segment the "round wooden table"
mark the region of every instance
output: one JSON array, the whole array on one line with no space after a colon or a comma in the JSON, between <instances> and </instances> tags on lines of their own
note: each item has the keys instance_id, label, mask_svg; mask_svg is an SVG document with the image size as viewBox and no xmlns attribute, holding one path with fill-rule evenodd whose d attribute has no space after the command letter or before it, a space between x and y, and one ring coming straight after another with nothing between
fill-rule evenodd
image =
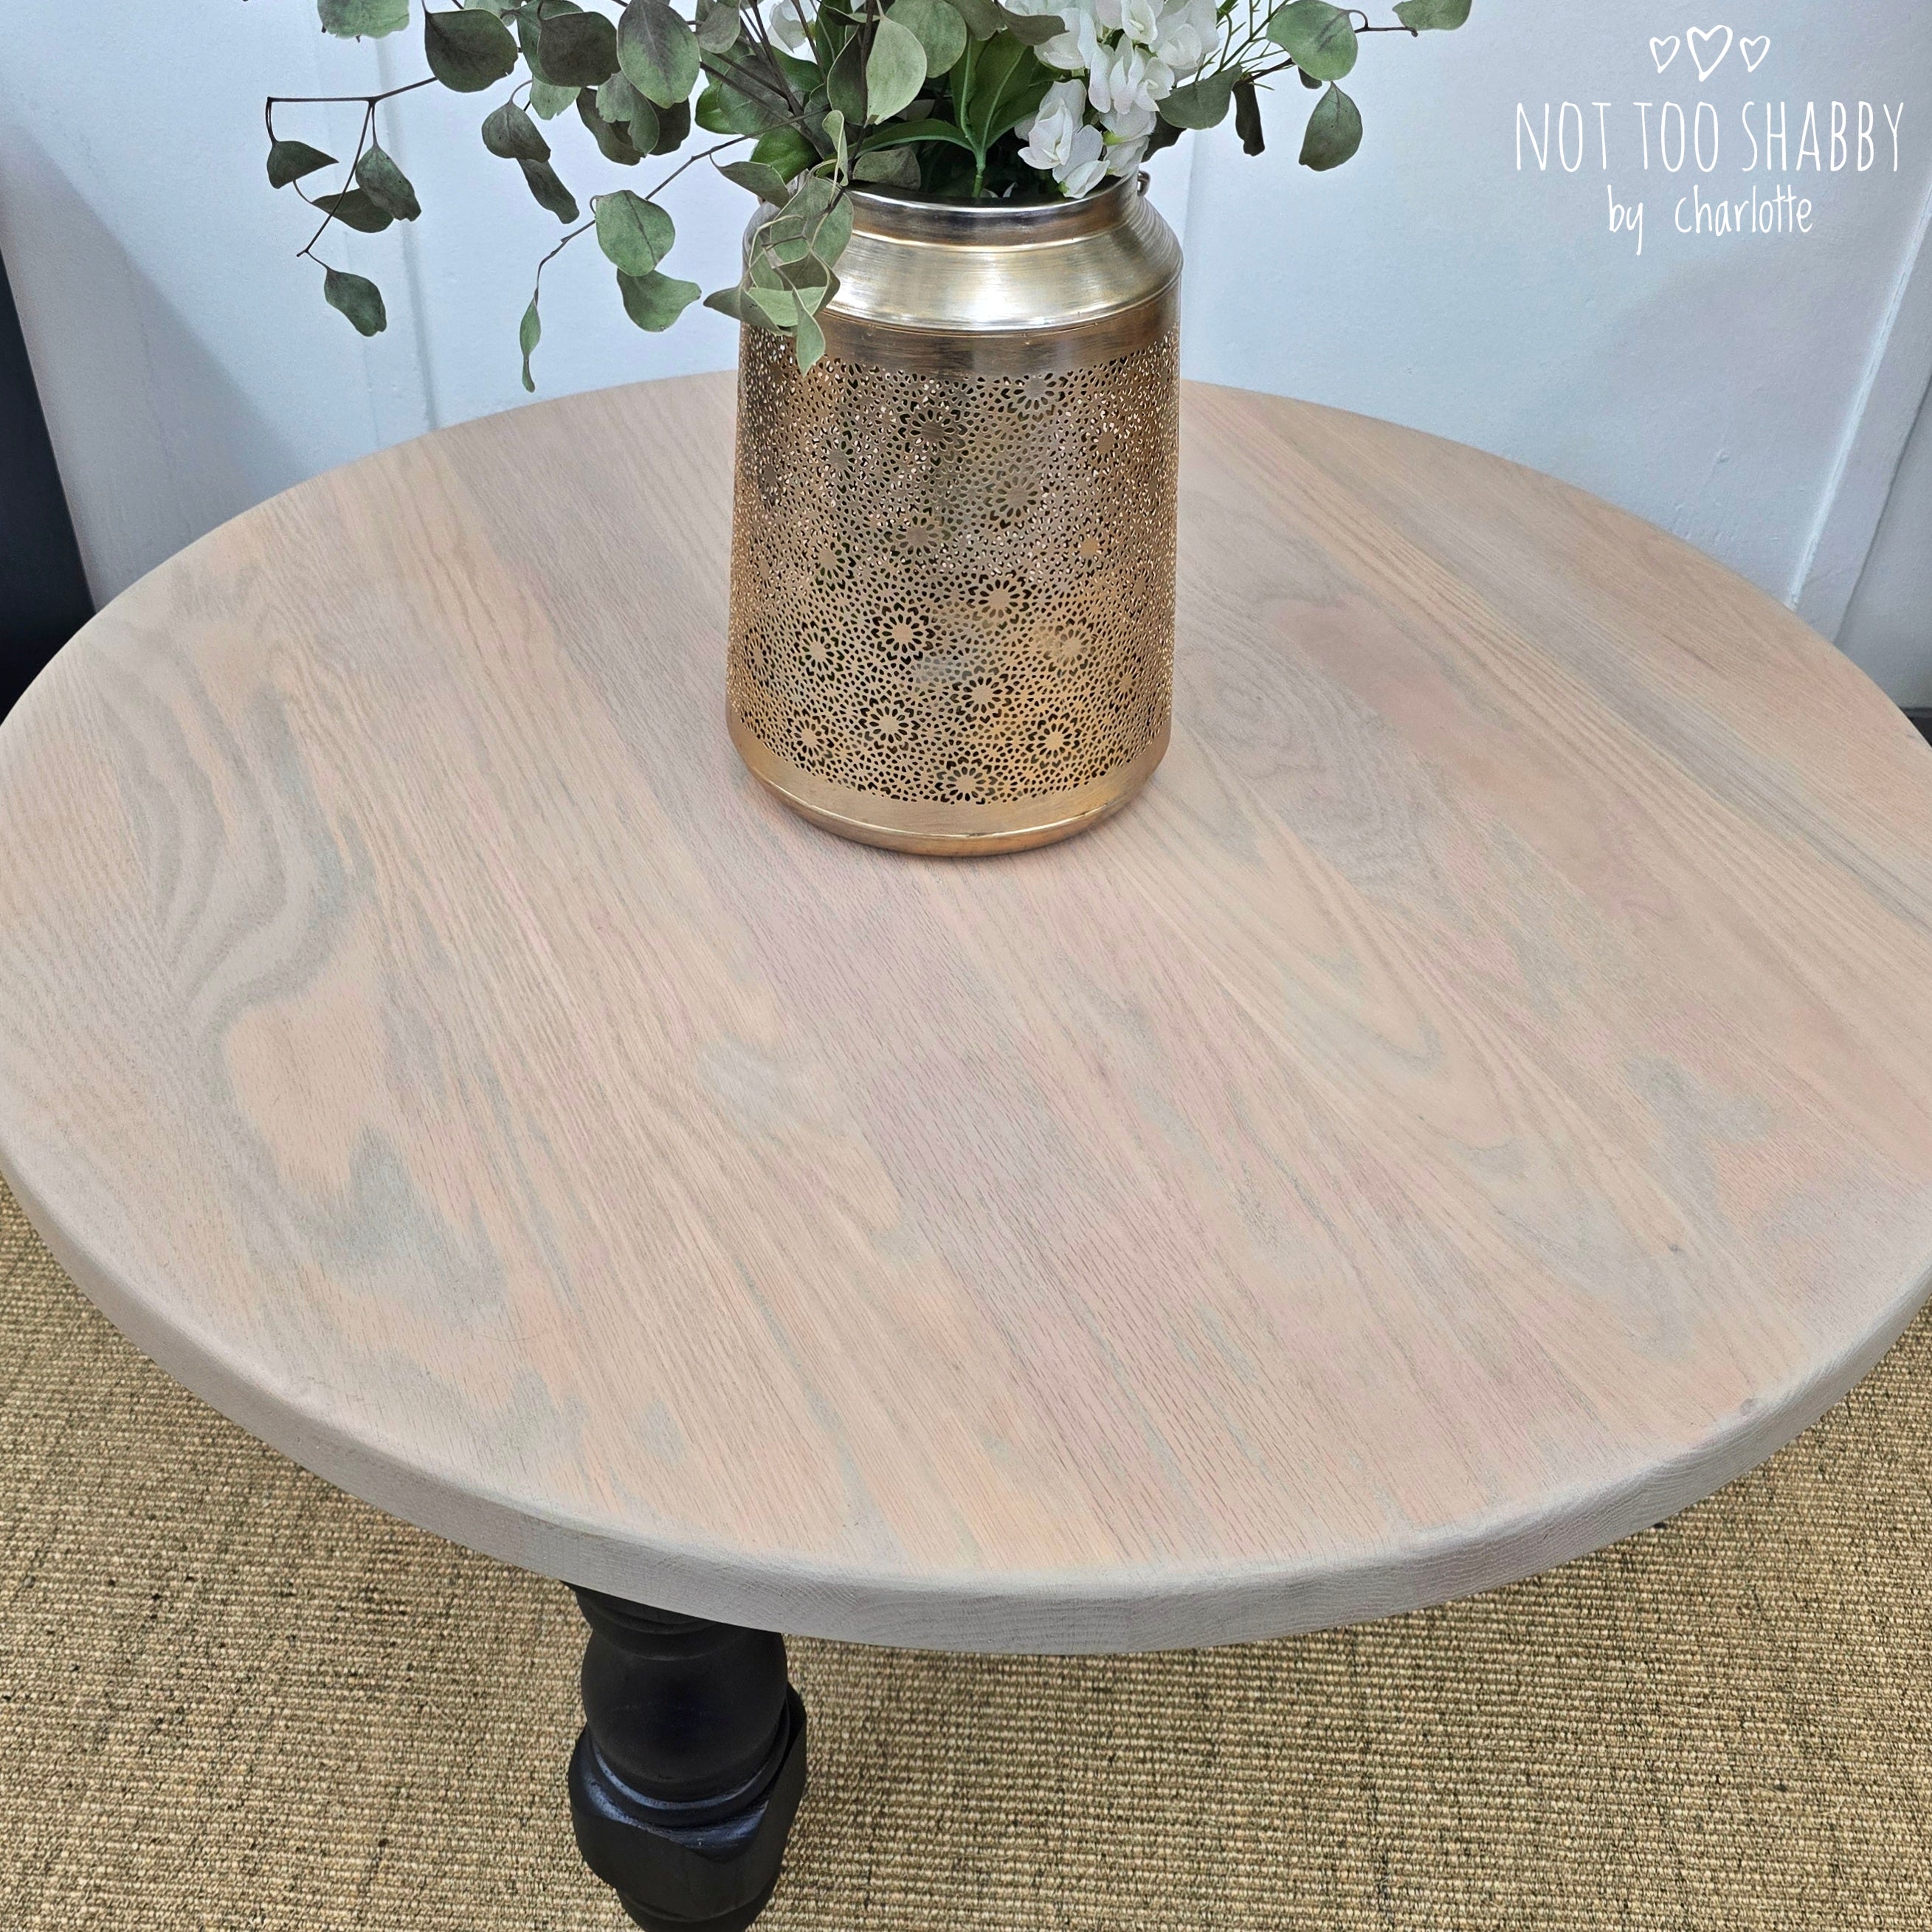
<instances>
[{"instance_id":1,"label":"round wooden table","mask_svg":"<svg viewBox=\"0 0 1932 1932\"><path fill-rule=\"evenodd\" d=\"M118 599L65 650L0 730L0 1166L58 1256L115 1323L193 1390L327 1478L436 1532L579 1586L593 1628L572 1798L584 1849L648 1924L742 1926L768 1893L803 1774L803 1720L774 1630L964 1649L1081 1651L1196 1646L1372 1617L1507 1582L1658 1521L1760 1460L1855 1383L1915 1312L1932 1256L1932 753L1861 674L1773 601L1670 537L1544 476L1388 424L1228 390L1187 394L1176 734L1155 782L1117 821L1063 846L977 863L915 860L836 841L770 802L727 742L722 698L732 389L708 377L572 398L440 433L304 484L207 537Z\"/></svg>"}]
</instances>

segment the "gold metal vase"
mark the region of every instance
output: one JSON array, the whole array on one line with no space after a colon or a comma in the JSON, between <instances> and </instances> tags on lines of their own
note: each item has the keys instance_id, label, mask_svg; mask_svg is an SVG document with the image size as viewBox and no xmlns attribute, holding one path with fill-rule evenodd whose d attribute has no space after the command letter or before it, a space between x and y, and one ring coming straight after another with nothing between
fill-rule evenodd
<instances>
[{"instance_id":1,"label":"gold metal vase","mask_svg":"<svg viewBox=\"0 0 1932 1932\"><path fill-rule=\"evenodd\" d=\"M1178 242L1130 177L1080 200L1031 205L940 203L857 190L854 233L823 320L828 353L801 374L787 339L746 328L741 343L728 686L730 732L749 770L787 806L842 836L915 853L964 856L1037 846L1088 828L1123 806L1152 774L1168 744L1172 679L1178 421Z\"/></svg>"}]
</instances>

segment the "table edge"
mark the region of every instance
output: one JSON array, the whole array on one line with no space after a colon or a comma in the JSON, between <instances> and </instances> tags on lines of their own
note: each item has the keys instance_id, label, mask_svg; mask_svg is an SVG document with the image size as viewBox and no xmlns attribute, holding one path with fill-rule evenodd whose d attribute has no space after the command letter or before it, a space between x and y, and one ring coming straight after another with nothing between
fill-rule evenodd
<instances>
[{"instance_id":1,"label":"table edge","mask_svg":"<svg viewBox=\"0 0 1932 1932\"><path fill-rule=\"evenodd\" d=\"M1077 1572L938 1573L914 1576L855 1565L826 1565L620 1532L610 1526L543 1511L423 1465L255 1382L201 1337L168 1322L128 1284L89 1258L0 1138L0 1173L56 1261L109 1322L165 1372L238 1426L326 1482L424 1531L537 1574L694 1616L800 1636L947 1652L1055 1655L1122 1654L1265 1640L1386 1618L1498 1588L1569 1562L1663 1522L1748 1472L1808 1429L1870 1372L1932 1295L1932 1268L1892 1301L1874 1328L1808 1377L1666 1462L1562 1494L1534 1510L1467 1520L1340 1562L1112 1567Z\"/></svg>"}]
</instances>

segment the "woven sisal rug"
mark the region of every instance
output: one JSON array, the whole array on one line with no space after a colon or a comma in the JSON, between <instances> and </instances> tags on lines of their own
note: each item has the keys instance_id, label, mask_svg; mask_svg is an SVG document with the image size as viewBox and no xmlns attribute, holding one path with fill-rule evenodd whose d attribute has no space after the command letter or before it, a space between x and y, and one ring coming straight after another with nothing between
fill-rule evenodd
<instances>
[{"instance_id":1,"label":"woven sisal rug","mask_svg":"<svg viewBox=\"0 0 1932 1932\"><path fill-rule=\"evenodd\" d=\"M793 1672L812 1710L813 1779L766 1932L1102 1932L1377 1928L1904 1928L1932 1922L1932 1338L1924 1318L1842 1407L1760 1472L1661 1528L1524 1586L1382 1624L1219 1652L1115 1660L980 1660L796 1642ZM0 1188L0 1925L10 1932L230 1932L230 1928L571 1932L628 1923L575 1861L562 1797L580 1629L566 1592L413 1530L325 1486L172 1385L92 1313Z\"/></svg>"}]
</instances>

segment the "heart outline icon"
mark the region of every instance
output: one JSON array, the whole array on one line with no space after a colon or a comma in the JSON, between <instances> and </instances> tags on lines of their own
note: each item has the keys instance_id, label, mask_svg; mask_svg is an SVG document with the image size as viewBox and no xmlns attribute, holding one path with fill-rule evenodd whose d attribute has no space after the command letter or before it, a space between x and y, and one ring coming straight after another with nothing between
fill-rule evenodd
<instances>
[{"instance_id":1,"label":"heart outline icon","mask_svg":"<svg viewBox=\"0 0 1932 1932\"><path fill-rule=\"evenodd\" d=\"M1720 25L1708 29L1690 28L1687 37L1691 58L1696 64L1700 83L1706 80L1727 56L1733 41L1733 31L1728 25ZM1700 50L1700 43L1706 44L1720 34L1724 36L1723 45L1707 64Z\"/></svg>"},{"instance_id":2,"label":"heart outline icon","mask_svg":"<svg viewBox=\"0 0 1932 1932\"><path fill-rule=\"evenodd\" d=\"M1770 40L1768 35L1760 35L1754 38L1748 37L1740 39L1737 44L1748 72L1754 72L1769 52Z\"/></svg>"},{"instance_id":3,"label":"heart outline icon","mask_svg":"<svg viewBox=\"0 0 1932 1932\"><path fill-rule=\"evenodd\" d=\"M1651 38L1650 46L1658 73L1661 74L1673 61L1680 49L1682 43L1678 35L1671 35L1666 41L1658 37ZM1666 46L1669 52L1660 54L1660 49Z\"/></svg>"}]
</instances>

